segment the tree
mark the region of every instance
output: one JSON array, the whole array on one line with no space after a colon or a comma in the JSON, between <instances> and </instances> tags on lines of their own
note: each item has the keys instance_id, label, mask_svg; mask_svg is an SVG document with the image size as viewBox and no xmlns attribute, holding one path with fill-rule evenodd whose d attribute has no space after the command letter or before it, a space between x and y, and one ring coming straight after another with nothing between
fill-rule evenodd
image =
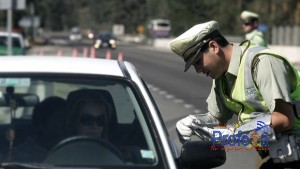
<instances>
[{"instance_id":1,"label":"tree","mask_svg":"<svg viewBox=\"0 0 300 169\"><path fill-rule=\"evenodd\" d=\"M35 3L38 15L41 17L42 25L48 29L59 30L68 29L73 26L78 25L81 27L94 27L98 29L110 29L113 24L124 24L126 29L127 33L135 33L137 25L146 25L149 20L156 18L163 18L171 20L174 35L177 35L195 24L212 20L218 21L222 32L225 34L233 34L238 35L242 34L239 15L244 10L251 10L260 14L261 18L261 23L271 26L276 25L287 25L300 24L300 0L229 0L225 1L217 0L203 0L199 1L179 0L112 0L108 1L90 0L63 0L27 0ZM0 19L4 15L0 13Z\"/></svg>"}]
</instances>

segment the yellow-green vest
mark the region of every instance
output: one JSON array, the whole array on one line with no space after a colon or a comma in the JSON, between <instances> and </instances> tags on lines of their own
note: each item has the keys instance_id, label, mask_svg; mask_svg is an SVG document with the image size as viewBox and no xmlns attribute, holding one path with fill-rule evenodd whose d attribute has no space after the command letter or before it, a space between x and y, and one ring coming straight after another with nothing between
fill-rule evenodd
<instances>
[{"instance_id":1,"label":"yellow-green vest","mask_svg":"<svg viewBox=\"0 0 300 169\"><path fill-rule=\"evenodd\" d=\"M245 36L247 40L249 40L258 45L267 47L267 43L262 32L256 29L251 32L246 34Z\"/></svg>"},{"instance_id":2,"label":"yellow-green vest","mask_svg":"<svg viewBox=\"0 0 300 169\"><path fill-rule=\"evenodd\" d=\"M244 123L256 116L251 112L270 112L266 104L263 99L261 94L256 85L253 79L252 72L255 59L259 56L267 54L281 59L291 67L294 75L293 83L295 83L295 90L291 92L292 100L300 100L300 71L293 67L289 61L272 50L265 47L259 46L255 46L254 47L252 43L246 50L243 54L234 86L231 91L231 97L229 97L224 93L225 89L224 81L220 80L217 86L221 87L220 91L221 91L222 98L225 104L225 106L238 115L239 119L239 123ZM296 118L295 117L294 128L299 129L300 127L300 119Z\"/></svg>"}]
</instances>

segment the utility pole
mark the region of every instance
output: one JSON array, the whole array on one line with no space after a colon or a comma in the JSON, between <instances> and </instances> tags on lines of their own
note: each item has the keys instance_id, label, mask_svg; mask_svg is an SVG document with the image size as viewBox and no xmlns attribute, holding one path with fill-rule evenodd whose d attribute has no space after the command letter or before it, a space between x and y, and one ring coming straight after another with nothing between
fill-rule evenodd
<instances>
[{"instance_id":1,"label":"utility pole","mask_svg":"<svg viewBox=\"0 0 300 169\"><path fill-rule=\"evenodd\" d=\"M11 34L12 30L12 22L13 14L12 10L13 2L15 1L11 0L8 0L9 5L8 3L7 14L7 30L8 34L7 41L7 55L12 55L12 38L11 36L12 32Z\"/></svg>"},{"instance_id":2,"label":"utility pole","mask_svg":"<svg viewBox=\"0 0 300 169\"><path fill-rule=\"evenodd\" d=\"M30 25L31 39L33 43L35 40L35 34L36 36L35 30L36 30L34 25L35 23L35 7L33 3L34 2L30 3L29 10L30 8L30 19L31 25L30 23L31 27Z\"/></svg>"}]
</instances>

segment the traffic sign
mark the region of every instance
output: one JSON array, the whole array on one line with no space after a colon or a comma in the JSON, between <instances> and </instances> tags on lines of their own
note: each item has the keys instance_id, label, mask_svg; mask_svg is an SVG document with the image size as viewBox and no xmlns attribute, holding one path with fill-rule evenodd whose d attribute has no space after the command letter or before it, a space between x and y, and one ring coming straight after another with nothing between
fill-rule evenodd
<instances>
[{"instance_id":1,"label":"traffic sign","mask_svg":"<svg viewBox=\"0 0 300 169\"><path fill-rule=\"evenodd\" d=\"M5 10L9 9L18 10L24 10L26 6L26 0L0 0L0 10Z\"/></svg>"},{"instance_id":2,"label":"traffic sign","mask_svg":"<svg viewBox=\"0 0 300 169\"><path fill-rule=\"evenodd\" d=\"M19 23L19 26L25 28L34 27L36 28L40 26L40 17L38 16L25 16L19 21L18 25Z\"/></svg>"}]
</instances>

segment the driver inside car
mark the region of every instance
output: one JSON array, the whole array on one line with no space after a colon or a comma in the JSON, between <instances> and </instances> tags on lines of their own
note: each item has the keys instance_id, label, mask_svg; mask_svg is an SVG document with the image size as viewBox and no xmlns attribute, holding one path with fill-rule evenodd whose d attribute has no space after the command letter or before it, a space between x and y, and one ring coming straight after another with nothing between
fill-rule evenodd
<instances>
[{"instance_id":1,"label":"driver inside car","mask_svg":"<svg viewBox=\"0 0 300 169\"><path fill-rule=\"evenodd\" d=\"M91 92L87 90L85 91L79 91L81 92L79 96L73 97L70 94L67 100L67 104L66 108L67 114L67 125L66 127L68 136L87 136L97 138L108 139L108 125L110 120L111 112L111 108L104 97L96 93Z\"/></svg>"},{"instance_id":2,"label":"driver inside car","mask_svg":"<svg viewBox=\"0 0 300 169\"><path fill-rule=\"evenodd\" d=\"M121 151L119 151L118 147L109 142L108 133L110 128L109 125L112 120L112 108L104 94L92 89L81 89L70 92L66 100L66 138L52 148L44 162L49 164L60 165L67 165L74 164L83 166L84 165L93 165L120 164L120 165L124 163L123 155ZM60 157L64 156L64 158Z\"/></svg>"}]
</instances>

